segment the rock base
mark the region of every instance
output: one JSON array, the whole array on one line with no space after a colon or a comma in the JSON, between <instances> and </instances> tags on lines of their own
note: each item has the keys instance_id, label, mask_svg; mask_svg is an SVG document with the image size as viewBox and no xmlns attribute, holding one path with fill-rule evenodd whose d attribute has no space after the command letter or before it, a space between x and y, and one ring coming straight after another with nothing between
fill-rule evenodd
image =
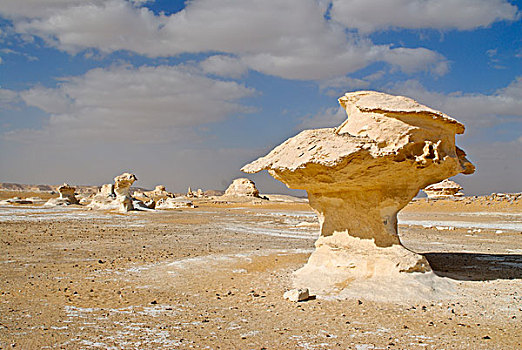
<instances>
[{"instance_id":1,"label":"rock base","mask_svg":"<svg viewBox=\"0 0 522 350\"><path fill-rule=\"evenodd\" d=\"M335 232L330 236L323 236L318 239L315 250L304 267L294 273L294 286L300 288L309 288L310 293L322 297L331 297L344 299L351 298L364 298L369 300L394 302L422 300L434 300L447 298L453 295L453 282L445 278L439 277L433 273L425 257L409 250L398 244L387 247L377 247L372 240L356 238L349 235L345 232Z\"/></svg>"}]
</instances>

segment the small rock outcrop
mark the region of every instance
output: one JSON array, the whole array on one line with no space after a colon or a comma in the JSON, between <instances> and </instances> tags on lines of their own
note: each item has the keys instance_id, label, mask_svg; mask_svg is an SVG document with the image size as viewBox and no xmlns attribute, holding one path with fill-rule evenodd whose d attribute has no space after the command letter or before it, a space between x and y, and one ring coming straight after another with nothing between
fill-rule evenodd
<instances>
[{"instance_id":1,"label":"small rock outcrop","mask_svg":"<svg viewBox=\"0 0 522 350\"><path fill-rule=\"evenodd\" d=\"M465 157L465 152L455 146L455 135L464 133L464 125L443 113L422 105L410 98L371 91L361 91L346 94L338 100L348 115L348 119L337 128L306 130L277 147L267 155L243 167L244 172L253 173L265 170L291 188L307 190L310 205L318 214L322 235L315 244L316 248L303 268L296 272L294 282L297 287L308 287L312 293L319 295L335 295L339 297L356 297L364 294L369 298L386 300L395 299L424 298L443 293L449 287L447 281L434 275L426 259L402 246L397 231L397 214L422 188L460 173L469 174L474 173L474 167Z\"/></svg>"},{"instance_id":2,"label":"small rock outcrop","mask_svg":"<svg viewBox=\"0 0 522 350\"><path fill-rule=\"evenodd\" d=\"M27 198L28 199L23 199L19 197L15 197L5 200L0 200L0 205L7 205L18 204L22 205L29 204L34 204L34 203L31 199Z\"/></svg>"},{"instance_id":3,"label":"small rock outcrop","mask_svg":"<svg viewBox=\"0 0 522 350\"><path fill-rule=\"evenodd\" d=\"M59 193L59 198L51 198L43 205L48 206L65 206L75 204L80 204L78 200L75 196L75 188L65 183L56 189Z\"/></svg>"},{"instance_id":4,"label":"small rock outcrop","mask_svg":"<svg viewBox=\"0 0 522 350\"><path fill-rule=\"evenodd\" d=\"M438 183L428 186L423 190L426 194L429 199L449 199L457 197L461 197L464 195L461 191L462 187L457 183L448 179L446 179Z\"/></svg>"},{"instance_id":5,"label":"small rock outcrop","mask_svg":"<svg viewBox=\"0 0 522 350\"><path fill-rule=\"evenodd\" d=\"M163 198L165 199L160 199L156 204L155 210L156 209L161 209L159 210L168 209L194 208L195 207L192 201L186 199L180 198Z\"/></svg>"},{"instance_id":6,"label":"small rock outcrop","mask_svg":"<svg viewBox=\"0 0 522 350\"><path fill-rule=\"evenodd\" d=\"M161 199L162 198L173 198L176 196L172 193L167 191L165 186L163 185L157 185L153 191L150 191L144 192L144 195L152 199L157 200Z\"/></svg>"},{"instance_id":7,"label":"small rock outcrop","mask_svg":"<svg viewBox=\"0 0 522 350\"><path fill-rule=\"evenodd\" d=\"M259 192L255 185L255 184L252 180L245 178L239 178L234 180L231 184L226 190L224 196L249 197L253 197L260 198Z\"/></svg>"},{"instance_id":8,"label":"small rock outcrop","mask_svg":"<svg viewBox=\"0 0 522 350\"><path fill-rule=\"evenodd\" d=\"M304 288L306 289L293 289L288 291L284 293L283 297L288 300L293 302L297 302L304 301L308 300L310 297L308 288Z\"/></svg>"}]
</instances>

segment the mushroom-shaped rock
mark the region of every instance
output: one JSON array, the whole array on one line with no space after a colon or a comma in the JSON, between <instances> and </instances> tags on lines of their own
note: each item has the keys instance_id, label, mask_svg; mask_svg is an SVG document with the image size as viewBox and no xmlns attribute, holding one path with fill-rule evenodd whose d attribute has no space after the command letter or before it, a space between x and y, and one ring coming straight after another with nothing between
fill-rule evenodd
<instances>
[{"instance_id":1,"label":"mushroom-shaped rock","mask_svg":"<svg viewBox=\"0 0 522 350\"><path fill-rule=\"evenodd\" d=\"M462 187L457 183L448 179L446 179L440 182L426 187L423 191L425 192L429 199L453 198L457 196L463 196L463 193L458 191L462 191Z\"/></svg>"},{"instance_id":2,"label":"mushroom-shaped rock","mask_svg":"<svg viewBox=\"0 0 522 350\"><path fill-rule=\"evenodd\" d=\"M255 185L253 181L247 178L238 178L233 181L225 191L225 196L251 197L260 197L259 192Z\"/></svg>"},{"instance_id":3,"label":"mushroom-shaped rock","mask_svg":"<svg viewBox=\"0 0 522 350\"><path fill-rule=\"evenodd\" d=\"M118 209L122 212L127 212L134 209L133 203L133 199L130 194L130 187L137 179L135 175L130 173L125 173L114 178L115 185L107 184L102 186L99 193L94 197L89 205L90 208L104 210Z\"/></svg>"},{"instance_id":4,"label":"mushroom-shaped rock","mask_svg":"<svg viewBox=\"0 0 522 350\"><path fill-rule=\"evenodd\" d=\"M114 178L115 185L114 186L114 192L116 196L116 200L120 205L120 212L127 212L134 209L133 200L130 194L130 188L137 178L134 174L128 173L124 173Z\"/></svg>"},{"instance_id":5,"label":"mushroom-shaped rock","mask_svg":"<svg viewBox=\"0 0 522 350\"><path fill-rule=\"evenodd\" d=\"M475 168L465 157L465 153L455 146L455 135L464 133L464 126L449 116L420 104L410 98L369 91L346 93L339 101L348 114L348 119L337 128L306 130L277 147L267 155L243 167L243 171L250 173L265 170L291 188L307 190L310 206L317 212L321 228L321 235L307 264L296 273L295 286L310 288L313 294L335 294L347 296L365 291L369 293L368 297L386 297L393 293L402 298L426 296L426 292L443 283L433 274L426 258L402 247L397 232L397 214L422 188L460 173L471 174ZM423 288L406 288L415 285Z\"/></svg>"},{"instance_id":6,"label":"mushroom-shaped rock","mask_svg":"<svg viewBox=\"0 0 522 350\"><path fill-rule=\"evenodd\" d=\"M78 200L75 196L75 188L65 183L56 189L59 193L59 198L52 198L45 203L46 206L55 206L64 205L79 204Z\"/></svg>"}]
</instances>

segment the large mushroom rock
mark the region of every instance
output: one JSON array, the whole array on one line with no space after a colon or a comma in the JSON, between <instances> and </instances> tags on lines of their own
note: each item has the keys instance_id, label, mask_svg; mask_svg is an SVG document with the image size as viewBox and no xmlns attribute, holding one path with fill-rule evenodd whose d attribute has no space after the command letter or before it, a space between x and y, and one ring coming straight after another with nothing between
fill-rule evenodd
<instances>
[{"instance_id":1,"label":"large mushroom rock","mask_svg":"<svg viewBox=\"0 0 522 350\"><path fill-rule=\"evenodd\" d=\"M58 206L65 205L80 204L78 200L75 195L75 187L70 186L66 183L65 183L57 188L57 190L59 193L59 198L52 198L48 200L45 204L47 206Z\"/></svg>"},{"instance_id":2,"label":"large mushroom rock","mask_svg":"<svg viewBox=\"0 0 522 350\"><path fill-rule=\"evenodd\" d=\"M299 287L308 287L313 293L348 296L368 292L367 297L390 299L427 296L429 291L439 291L448 286L433 274L426 259L402 246L397 231L397 214L422 188L460 173L471 174L475 168L465 157L465 153L455 146L455 135L464 133L464 125L442 113L424 106L409 98L370 91L348 93L338 100L345 109L349 118L337 128L306 130L277 147L267 155L243 167L244 172L253 173L265 170L291 188L307 190L310 206L317 212L321 228L321 235L307 264L296 273L295 285Z\"/></svg>"},{"instance_id":3,"label":"large mushroom rock","mask_svg":"<svg viewBox=\"0 0 522 350\"><path fill-rule=\"evenodd\" d=\"M446 179L438 183L433 184L423 189L429 199L436 199L453 198L457 196L461 196L465 195L461 192L462 187L457 183L448 179Z\"/></svg>"},{"instance_id":4,"label":"large mushroom rock","mask_svg":"<svg viewBox=\"0 0 522 350\"><path fill-rule=\"evenodd\" d=\"M253 181L247 178L238 178L233 181L226 190L224 196L251 197L255 197L259 198L259 192L255 185Z\"/></svg>"}]
</instances>

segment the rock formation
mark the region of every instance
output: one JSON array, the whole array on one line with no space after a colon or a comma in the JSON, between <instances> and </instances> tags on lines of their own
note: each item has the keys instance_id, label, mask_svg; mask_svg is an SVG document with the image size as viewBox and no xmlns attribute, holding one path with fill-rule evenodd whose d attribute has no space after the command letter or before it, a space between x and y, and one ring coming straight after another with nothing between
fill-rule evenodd
<instances>
[{"instance_id":1,"label":"rock formation","mask_svg":"<svg viewBox=\"0 0 522 350\"><path fill-rule=\"evenodd\" d=\"M164 209L172 209L189 208L193 208L195 207L192 201L186 199L180 198L163 198L165 199L160 199L157 203L155 208L163 210Z\"/></svg>"},{"instance_id":2,"label":"rock formation","mask_svg":"<svg viewBox=\"0 0 522 350\"><path fill-rule=\"evenodd\" d=\"M161 199L162 198L174 198L175 196L173 193L166 191L166 187L163 185L157 185L153 191L144 192L144 195L152 199L157 200Z\"/></svg>"},{"instance_id":3,"label":"rock formation","mask_svg":"<svg viewBox=\"0 0 522 350\"><path fill-rule=\"evenodd\" d=\"M448 179L446 179L440 182L426 187L423 191L425 192L429 199L440 199L449 198L460 197L464 195L461 191L462 187L457 183Z\"/></svg>"},{"instance_id":4,"label":"rock formation","mask_svg":"<svg viewBox=\"0 0 522 350\"><path fill-rule=\"evenodd\" d=\"M130 173L125 173L114 178L115 184L113 185L107 184L102 186L99 193L95 196L89 205L90 208L104 210L118 209L122 212L127 212L134 209L133 201L134 201L130 194L130 187L137 179L135 175Z\"/></svg>"},{"instance_id":5,"label":"rock formation","mask_svg":"<svg viewBox=\"0 0 522 350\"><path fill-rule=\"evenodd\" d=\"M252 180L245 178L240 178L233 180L232 184L227 188L224 195L226 196L249 197L255 197L259 198L259 192L255 185L255 184Z\"/></svg>"},{"instance_id":6,"label":"rock formation","mask_svg":"<svg viewBox=\"0 0 522 350\"><path fill-rule=\"evenodd\" d=\"M402 246L397 233L397 213L424 187L460 173L471 174L475 168L465 157L465 152L455 146L455 135L464 133L464 126L445 114L422 105L410 98L369 91L360 91L346 94L338 100L349 116L339 127L304 131L275 148L267 155L245 166L242 170L249 173L265 170L291 188L307 190L310 205L317 212L321 228L321 235L307 264L295 274L295 286L309 288L312 293L320 295L332 294L343 297L364 295L374 299L405 299L440 295L448 282L433 274L426 259Z\"/></svg>"},{"instance_id":7,"label":"rock formation","mask_svg":"<svg viewBox=\"0 0 522 350\"><path fill-rule=\"evenodd\" d=\"M75 188L68 185L68 184L64 183L64 184L58 187L57 190L59 193L59 198L52 198L48 200L45 204L45 206L58 206L75 204L79 204L78 200L75 196Z\"/></svg>"}]
</instances>

